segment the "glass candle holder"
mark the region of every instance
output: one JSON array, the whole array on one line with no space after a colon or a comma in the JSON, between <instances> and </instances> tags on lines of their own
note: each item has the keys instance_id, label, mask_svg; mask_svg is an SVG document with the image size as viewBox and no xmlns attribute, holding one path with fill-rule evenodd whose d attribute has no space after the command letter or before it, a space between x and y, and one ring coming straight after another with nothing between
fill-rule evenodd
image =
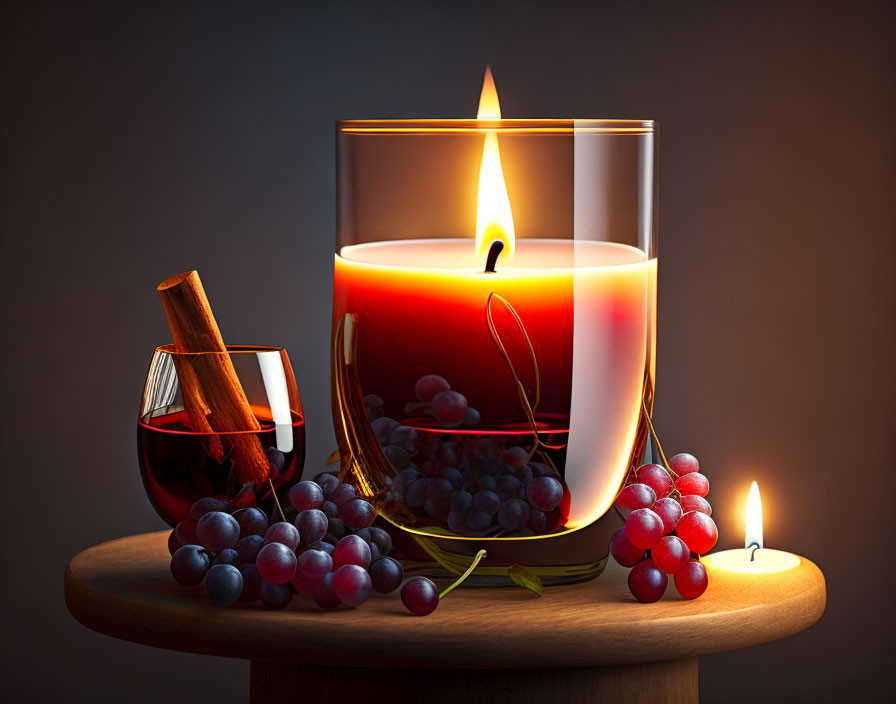
<instances>
[{"instance_id":1,"label":"glass candle holder","mask_svg":"<svg viewBox=\"0 0 896 704\"><path fill-rule=\"evenodd\" d=\"M472 583L507 583L512 565L524 566L550 584L596 577L605 566L609 536L621 523L610 507L628 472L650 453L647 419L654 392L657 260L655 151L656 125L650 120L503 120L345 121L337 123L338 202L333 319L333 409L344 473L351 473L362 492L375 498L379 512L415 568L433 576L461 571L481 547L488 552Z\"/></svg>"},{"instance_id":2,"label":"glass candle holder","mask_svg":"<svg viewBox=\"0 0 896 704\"><path fill-rule=\"evenodd\" d=\"M204 368L223 352L183 353L174 351L172 344L156 348L149 367L138 420L138 449L140 469L147 495L159 516L172 526L189 517L191 505L200 498L213 497L240 507L259 506L275 516L274 492L278 493L283 511L291 511L284 499L289 488L300 480L304 463L305 441L304 417L296 383L286 350L274 347L250 346L227 346L227 353L257 424L224 432L207 432L207 428L198 431L183 398L183 378L202 379ZM259 457L268 460L267 479L259 483L242 481L239 449L247 444L258 445ZM214 411L210 408L208 424L214 428Z\"/></svg>"}]
</instances>

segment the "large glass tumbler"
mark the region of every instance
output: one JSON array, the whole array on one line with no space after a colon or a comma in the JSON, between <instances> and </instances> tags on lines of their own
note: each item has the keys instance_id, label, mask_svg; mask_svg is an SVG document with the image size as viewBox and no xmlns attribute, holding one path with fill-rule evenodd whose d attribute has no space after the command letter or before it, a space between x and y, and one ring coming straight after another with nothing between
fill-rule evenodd
<instances>
[{"instance_id":1,"label":"large glass tumbler","mask_svg":"<svg viewBox=\"0 0 896 704\"><path fill-rule=\"evenodd\" d=\"M655 124L648 120L348 121L337 123L338 205L333 328L333 406L343 468L375 502L402 548L429 574L461 571L480 547L489 555L477 572L479 583L507 583L512 565L523 566L550 584L596 577L606 564L608 538L620 521L610 507L627 474L649 451L646 417L653 401L657 256L655 222Z\"/></svg>"}]
</instances>

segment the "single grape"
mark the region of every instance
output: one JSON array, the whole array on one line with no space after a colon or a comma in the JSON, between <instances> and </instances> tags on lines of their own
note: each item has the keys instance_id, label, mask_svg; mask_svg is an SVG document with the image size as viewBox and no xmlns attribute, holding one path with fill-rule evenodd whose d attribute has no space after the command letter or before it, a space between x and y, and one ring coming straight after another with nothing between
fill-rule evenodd
<instances>
[{"instance_id":1,"label":"single grape","mask_svg":"<svg viewBox=\"0 0 896 704\"><path fill-rule=\"evenodd\" d=\"M383 416L384 412L383 411L384 402L382 398L375 394L369 394L364 397L364 403L368 418L371 421Z\"/></svg>"},{"instance_id":2,"label":"single grape","mask_svg":"<svg viewBox=\"0 0 896 704\"><path fill-rule=\"evenodd\" d=\"M687 545L678 536L666 536L661 538L651 550L651 557L658 568L667 574L674 574L690 561L690 552Z\"/></svg>"},{"instance_id":3,"label":"single grape","mask_svg":"<svg viewBox=\"0 0 896 704\"><path fill-rule=\"evenodd\" d=\"M495 515L501 506L501 500L495 492L487 490L477 491L473 496L472 503L474 511L484 512L489 515Z\"/></svg>"},{"instance_id":4,"label":"single grape","mask_svg":"<svg viewBox=\"0 0 896 704\"><path fill-rule=\"evenodd\" d=\"M447 525L450 531L462 535L466 535L469 531L469 527L466 514L457 512L452 510L448 514L446 518Z\"/></svg>"},{"instance_id":5,"label":"single grape","mask_svg":"<svg viewBox=\"0 0 896 704\"><path fill-rule=\"evenodd\" d=\"M668 584L668 579L665 573L656 566L653 560L648 558L634 566L628 575L628 585L631 593L639 602L650 603L659 600L664 593Z\"/></svg>"},{"instance_id":6,"label":"single grape","mask_svg":"<svg viewBox=\"0 0 896 704\"><path fill-rule=\"evenodd\" d=\"M428 615L435 610L439 602L439 593L435 584L426 577L414 577L406 582L400 593L402 601L406 608L414 614L420 616Z\"/></svg>"},{"instance_id":7,"label":"single grape","mask_svg":"<svg viewBox=\"0 0 896 704\"><path fill-rule=\"evenodd\" d=\"M381 446L385 446L389 444L389 439L393 431L398 427L399 423L392 418L381 416L371 422L370 426L375 436L377 441Z\"/></svg>"},{"instance_id":8,"label":"single grape","mask_svg":"<svg viewBox=\"0 0 896 704\"><path fill-rule=\"evenodd\" d=\"M530 507L526 502L518 498L514 498L506 501L502 504L498 512L498 520L500 525L509 530L516 530L525 527L529 520L529 515Z\"/></svg>"},{"instance_id":9,"label":"single grape","mask_svg":"<svg viewBox=\"0 0 896 704\"><path fill-rule=\"evenodd\" d=\"M442 478L448 480L451 484L453 489L457 490L461 489L465 481L463 473L453 466L446 466L441 469L440 474Z\"/></svg>"},{"instance_id":10,"label":"single grape","mask_svg":"<svg viewBox=\"0 0 896 704\"><path fill-rule=\"evenodd\" d=\"M372 524L376 516L376 510L367 500L361 499L355 499L342 504L340 511L340 517L347 526L357 530L368 527Z\"/></svg>"},{"instance_id":11,"label":"single grape","mask_svg":"<svg viewBox=\"0 0 896 704\"><path fill-rule=\"evenodd\" d=\"M333 577L333 573L328 573L314 584L312 595L314 600L319 607L326 609L332 609L338 607L341 602L334 590L332 581Z\"/></svg>"},{"instance_id":12,"label":"single grape","mask_svg":"<svg viewBox=\"0 0 896 704\"><path fill-rule=\"evenodd\" d=\"M329 529L329 519L324 512L319 509L307 509L299 513L295 520L295 526L298 531L302 545L308 545L320 540L325 536ZM334 517L334 521L339 519Z\"/></svg>"},{"instance_id":13,"label":"single grape","mask_svg":"<svg viewBox=\"0 0 896 704\"><path fill-rule=\"evenodd\" d=\"M490 475L485 475L478 478L476 482L479 489L483 491L496 492L497 486L497 481L495 477Z\"/></svg>"},{"instance_id":14,"label":"single grape","mask_svg":"<svg viewBox=\"0 0 896 704\"><path fill-rule=\"evenodd\" d=\"M635 510L645 508L650 508L657 500L656 494L652 488L644 484L636 483L627 486L619 493L614 504L623 517L627 518L630 513Z\"/></svg>"},{"instance_id":15,"label":"single grape","mask_svg":"<svg viewBox=\"0 0 896 704\"><path fill-rule=\"evenodd\" d=\"M211 567L205 576L203 584L210 601L215 607L227 607L238 601L243 589L243 579L239 570L231 564L216 564Z\"/></svg>"},{"instance_id":16,"label":"single grape","mask_svg":"<svg viewBox=\"0 0 896 704\"><path fill-rule=\"evenodd\" d=\"M313 481L319 485L323 492L325 499L330 499L332 494L340 484L338 477L331 473L323 472L316 476Z\"/></svg>"},{"instance_id":17,"label":"single grape","mask_svg":"<svg viewBox=\"0 0 896 704\"><path fill-rule=\"evenodd\" d=\"M293 595L292 589L288 584L282 583L273 583L269 581L263 580L260 589L260 597L262 602L268 609L275 610L279 610L288 606L292 599Z\"/></svg>"},{"instance_id":18,"label":"single grape","mask_svg":"<svg viewBox=\"0 0 896 704\"><path fill-rule=\"evenodd\" d=\"M184 545L174 552L170 565L170 569L175 581L184 586L194 586L201 583L210 566L210 558L206 551L199 545Z\"/></svg>"},{"instance_id":19,"label":"single grape","mask_svg":"<svg viewBox=\"0 0 896 704\"><path fill-rule=\"evenodd\" d=\"M422 402L428 402L433 401L435 394L450 390L450 385L447 380L440 376L429 374L418 379L415 385L415 394L418 400Z\"/></svg>"},{"instance_id":20,"label":"single grape","mask_svg":"<svg viewBox=\"0 0 896 704\"><path fill-rule=\"evenodd\" d=\"M557 507L562 499L563 495L563 488L559 481L552 477L547 476L534 479L526 487L527 498L529 502L533 507L543 511L551 511Z\"/></svg>"},{"instance_id":21,"label":"single grape","mask_svg":"<svg viewBox=\"0 0 896 704\"><path fill-rule=\"evenodd\" d=\"M526 465L529 458L528 453L524 448L517 446L506 449L501 454L501 460L506 464L514 468L520 468Z\"/></svg>"},{"instance_id":22,"label":"single grape","mask_svg":"<svg viewBox=\"0 0 896 704\"><path fill-rule=\"evenodd\" d=\"M331 501L325 500L318 510L322 511L327 518L338 518L338 507Z\"/></svg>"},{"instance_id":23,"label":"single grape","mask_svg":"<svg viewBox=\"0 0 896 704\"><path fill-rule=\"evenodd\" d=\"M404 570L402 565L399 561L389 557L384 557L371 564L369 572L373 588L378 592L383 593L390 593L399 587L404 577Z\"/></svg>"},{"instance_id":24,"label":"single grape","mask_svg":"<svg viewBox=\"0 0 896 704\"><path fill-rule=\"evenodd\" d=\"M232 514L239 526L240 530L240 536L244 538L251 535L263 536L268 528L268 519L266 514L259 508L251 507L238 510Z\"/></svg>"},{"instance_id":25,"label":"single grape","mask_svg":"<svg viewBox=\"0 0 896 704\"><path fill-rule=\"evenodd\" d=\"M683 495L696 495L704 498L709 493L709 482L705 475L695 472L682 475L676 480L676 489Z\"/></svg>"},{"instance_id":26,"label":"single grape","mask_svg":"<svg viewBox=\"0 0 896 704\"><path fill-rule=\"evenodd\" d=\"M387 445L382 448L383 454L394 470L398 472L410 466L411 462L410 455L403 447L391 445Z\"/></svg>"},{"instance_id":27,"label":"single grape","mask_svg":"<svg viewBox=\"0 0 896 704\"><path fill-rule=\"evenodd\" d=\"M611 554L618 564L624 567L632 567L640 562L644 556L645 550L639 548L632 544L625 534L623 529L618 529L611 537L609 544L609 549Z\"/></svg>"},{"instance_id":28,"label":"single grape","mask_svg":"<svg viewBox=\"0 0 896 704\"><path fill-rule=\"evenodd\" d=\"M298 593L304 596L312 596L314 587L317 580L308 579L298 568L290 583L293 589Z\"/></svg>"},{"instance_id":29,"label":"single grape","mask_svg":"<svg viewBox=\"0 0 896 704\"><path fill-rule=\"evenodd\" d=\"M671 492L673 487L671 476L665 468L657 464L645 464L635 470L637 482L650 486L654 491L658 498L666 498Z\"/></svg>"},{"instance_id":30,"label":"single grape","mask_svg":"<svg viewBox=\"0 0 896 704\"><path fill-rule=\"evenodd\" d=\"M333 564L332 556L323 550L306 550L299 555L297 559L297 570L310 580L316 580L322 577L331 571Z\"/></svg>"},{"instance_id":31,"label":"single grape","mask_svg":"<svg viewBox=\"0 0 896 704\"><path fill-rule=\"evenodd\" d=\"M173 555L176 551L181 545L177 538L176 531L172 530L169 534L167 544L168 546L169 554Z\"/></svg>"},{"instance_id":32,"label":"single grape","mask_svg":"<svg viewBox=\"0 0 896 704\"><path fill-rule=\"evenodd\" d=\"M366 569L370 563L371 554L369 546L360 538L355 535L347 535L340 540L336 545L333 552L333 569L338 570L342 565L353 564L359 566L363 569Z\"/></svg>"},{"instance_id":33,"label":"single grape","mask_svg":"<svg viewBox=\"0 0 896 704\"><path fill-rule=\"evenodd\" d=\"M686 599L693 599L698 597L704 593L708 585L708 576L704 565L700 562L696 560L691 560L674 575L674 583L677 590L682 597Z\"/></svg>"},{"instance_id":34,"label":"single grape","mask_svg":"<svg viewBox=\"0 0 896 704\"><path fill-rule=\"evenodd\" d=\"M410 507L415 508L423 506L426 500L426 494L430 479L422 477L412 483L407 490L405 498L405 503Z\"/></svg>"},{"instance_id":35,"label":"single grape","mask_svg":"<svg viewBox=\"0 0 896 704\"><path fill-rule=\"evenodd\" d=\"M449 497L453 489L453 485L449 480L442 478L435 478L430 480L428 485L426 494L427 498L439 499L443 497Z\"/></svg>"},{"instance_id":36,"label":"single grape","mask_svg":"<svg viewBox=\"0 0 896 704\"><path fill-rule=\"evenodd\" d=\"M531 530L535 534L539 534L544 531L546 524L546 517L544 512L535 508L531 508L529 512L529 520L526 527Z\"/></svg>"},{"instance_id":37,"label":"single grape","mask_svg":"<svg viewBox=\"0 0 896 704\"><path fill-rule=\"evenodd\" d=\"M529 465L518 469L516 473L517 478L521 481L521 484L525 487L534 477L534 473L531 466Z\"/></svg>"},{"instance_id":38,"label":"single grape","mask_svg":"<svg viewBox=\"0 0 896 704\"><path fill-rule=\"evenodd\" d=\"M471 427L478 425L481 420L481 414L475 409L471 407L468 407L463 417L462 426Z\"/></svg>"},{"instance_id":39,"label":"single grape","mask_svg":"<svg viewBox=\"0 0 896 704\"><path fill-rule=\"evenodd\" d=\"M239 567L243 582L243 587L239 599L246 602L253 602L259 599L261 587L263 580L254 564L244 564Z\"/></svg>"},{"instance_id":40,"label":"single grape","mask_svg":"<svg viewBox=\"0 0 896 704\"><path fill-rule=\"evenodd\" d=\"M381 528L373 526L368 529L370 533L372 543L378 547L383 556L387 555L393 549L393 542L391 537L388 532Z\"/></svg>"},{"instance_id":41,"label":"single grape","mask_svg":"<svg viewBox=\"0 0 896 704\"><path fill-rule=\"evenodd\" d=\"M283 470L285 463L285 454L276 447L270 446L265 449L266 456L273 470L277 473Z\"/></svg>"},{"instance_id":42,"label":"single grape","mask_svg":"<svg viewBox=\"0 0 896 704\"><path fill-rule=\"evenodd\" d=\"M703 555L713 548L718 538L718 531L713 519L704 513L696 511L692 511L683 515L676 527L676 533L685 543L691 552Z\"/></svg>"},{"instance_id":43,"label":"single grape","mask_svg":"<svg viewBox=\"0 0 896 704\"><path fill-rule=\"evenodd\" d=\"M221 564L228 565L237 565L238 555L237 551L234 549L225 549L217 554L213 561L212 565L217 565Z\"/></svg>"},{"instance_id":44,"label":"single grape","mask_svg":"<svg viewBox=\"0 0 896 704\"><path fill-rule=\"evenodd\" d=\"M334 545L320 540L321 541L316 541L308 545L305 549L308 550L321 550L332 556L332 553L334 549Z\"/></svg>"},{"instance_id":45,"label":"single grape","mask_svg":"<svg viewBox=\"0 0 896 704\"><path fill-rule=\"evenodd\" d=\"M497 478L496 483L496 491L502 501L512 498L518 498L522 484L518 478L512 474L506 474Z\"/></svg>"},{"instance_id":46,"label":"single grape","mask_svg":"<svg viewBox=\"0 0 896 704\"><path fill-rule=\"evenodd\" d=\"M217 511L212 511L202 516L197 523L196 532L199 543L208 549L217 552L234 546L240 537L240 528L238 522L229 514Z\"/></svg>"},{"instance_id":47,"label":"single grape","mask_svg":"<svg viewBox=\"0 0 896 704\"><path fill-rule=\"evenodd\" d=\"M424 510L427 515L436 520L441 521L445 521L450 511L450 498L447 494L437 498L427 498L424 504Z\"/></svg>"},{"instance_id":48,"label":"single grape","mask_svg":"<svg viewBox=\"0 0 896 704\"><path fill-rule=\"evenodd\" d=\"M317 509L323 504L324 500L323 490L319 485L311 481L301 481L293 486L288 493L288 500L297 511L302 511L308 509Z\"/></svg>"},{"instance_id":49,"label":"single grape","mask_svg":"<svg viewBox=\"0 0 896 704\"><path fill-rule=\"evenodd\" d=\"M376 561L382 558L383 556L378 547L374 544L368 544L371 552L371 557L370 564L372 564Z\"/></svg>"},{"instance_id":50,"label":"single grape","mask_svg":"<svg viewBox=\"0 0 896 704\"><path fill-rule=\"evenodd\" d=\"M630 542L637 547L646 550L652 548L663 534L664 526L661 518L651 509L643 508L632 511L627 518L623 529Z\"/></svg>"},{"instance_id":51,"label":"single grape","mask_svg":"<svg viewBox=\"0 0 896 704\"><path fill-rule=\"evenodd\" d=\"M181 546L188 545L198 544L198 539L196 533L197 520L192 519L184 519L177 524L174 530L177 539Z\"/></svg>"},{"instance_id":52,"label":"single grape","mask_svg":"<svg viewBox=\"0 0 896 704\"><path fill-rule=\"evenodd\" d=\"M330 498L337 506L340 510L343 504L357 498L357 491L353 485L346 483L341 483L333 493Z\"/></svg>"},{"instance_id":53,"label":"single grape","mask_svg":"<svg viewBox=\"0 0 896 704\"><path fill-rule=\"evenodd\" d=\"M666 535L672 532L683 514L683 508L678 502L670 498L663 498L656 501L651 508L661 519L663 523L663 534Z\"/></svg>"},{"instance_id":54,"label":"single grape","mask_svg":"<svg viewBox=\"0 0 896 704\"><path fill-rule=\"evenodd\" d=\"M481 511L472 510L467 516L467 523L470 529L474 531L482 531L488 528L492 524L493 518L491 514Z\"/></svg>"},{"instance_id":55,"label":"single grape","mask_svg":"<svg viewBox=\"0 0 896 704\"><path fill-rule=\"evenodd\" d=\"M331 535L337 539L338 539L345 535L346 531L343 521L337 518L328 518L328 526L326 535Z\"/></svg>"},{"instance_id":56,"label":"single grape","mask_svg":"<svg viewBox=\"0 0 896 704\"><path fill-rule=\"evenodd\" d=\"M683 495L680 499L680 504L682 512L685 513L692 511L698 511L710 516L712 515L712 508L708 501L703 497L696 495Z\"/></svg>"},{"instance_id":57,"label":"single grape","mask_svg":"<svg viewBox=\"0 0 896 704\"><path fill-rule=\"evenodd\" d=\"M354 564L345 564L333 572L332 583L333 589L337 597L345 604L351 607L358 607L368 599L371 593L372 583L371 577L364 568Z\"/></svg>"},{"instance_id":58,"label":"single grape","mask_svg":"<svg viewBox=\"0 0 896 704\"><path fill-rule=\"evenodd\" d=\"M418 453L421 442L420 432L415 428L403 425L399 425L390 433L389 442L390 445L399 447L406 451L410 456Z\"/></svg>"},{"instance_id":59,"label":"single grape","mask_svg":"<svg viewBox=\"0 0 896 704\"><path fill-rule=\"evenodd\" d=\"M274 543L280 543L286 546L291 550L295 551L298 547L300 542L300 531L291 523L282 521L273 524L266 532L264 538L265 544Z\"/></svg>"},{"instance_id":60,"label":"single grape","mask_svg":"<svg viewBox=\"0 0 896 704\"><path fill-rule=\"evenodd\" d=\"M459 425L463 420L468 406L466 398L461 394L455 391L441 391L432 398L432 411L435 419L444 425L451 426Z\"/></svg>"},{"instance_id":61,"label":"single grape","mask_svg":"<svg viewBox=\"0 0 896 704\"><path fill-rule=\"evenodd\" d=\"M204 515L212 511L219 511L227 513L231 513L235 508L233 504L211 497L206 497L198 500L191 506L190 513L190 517L197 521Z\"/></svg>"},{"instance_id":62,"label":"single grape","mask_svg":"<svg viewBox=\"0 0 896 704\"><path fill-rule=\"evenodd\" d=\"M249 535L239 540L235 547L237 554L237 560L236 564L240 565L245 564L254 564L256 560L258 553L265 544L263 536L257 535Z\"/></svg>"},{"instance_id":63,"label":"single grape","mask_svg":"<svg viewBox=\"0 0 896 704\"><path fill-rule=\"evenodd\" d=\"M671 470L680 476L690 473L699 472L699 463L696 457L687 453L680 453L669 459L669 466Z\"/></svg>"},{"instance_id":64,"label":"single grape","mask_svg":"<svg viewBox=\"0 0 896 704\"><path fill-rule=\"evenodd\" d=\"M469 492L461 490L456 490L450 496L450 502L451 510L459 514L465 514L470 511L472 504L472 496Z\"/></svg>"},{"instance_id":65,"label":"single grape","mask_svg":"<svg viewBox=\"0 0 896 704\"><path fill-rule=\"evenodd\" d=\"M265 545L259 552L256 559L256 567L263 578L268 582L276 584L285 584L291 580L296 570L297 558L294 552L284 544L274 542Z\"/></svg>"}]
</instances>

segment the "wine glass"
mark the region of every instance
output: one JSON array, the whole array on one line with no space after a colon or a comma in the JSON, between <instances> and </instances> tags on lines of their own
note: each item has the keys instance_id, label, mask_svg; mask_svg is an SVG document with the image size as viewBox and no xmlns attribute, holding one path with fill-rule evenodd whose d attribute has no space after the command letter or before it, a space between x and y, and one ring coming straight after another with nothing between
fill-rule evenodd
<instances>
[{"instance_id":1,"label":"wine glass","mask_svg":"<svg viewBox=\"0 0 896 704\"><path fill-rule=\"evenodd\" d=\"M172 526L189 517L191 505L200 498L212 497L239 507L259 506L273 516L282 510L286 491L301 478L304 461L304 417L295 379L285 348L235 345L223 352L181 353L170 344L156 348L148 369L138 421L138 450L141 475L149 499L160 517ZM205 369L226 362L228 357L250 410L237 419L224 408L215 409L215 390L202 387Z\"/></svg>"}]
</instances>

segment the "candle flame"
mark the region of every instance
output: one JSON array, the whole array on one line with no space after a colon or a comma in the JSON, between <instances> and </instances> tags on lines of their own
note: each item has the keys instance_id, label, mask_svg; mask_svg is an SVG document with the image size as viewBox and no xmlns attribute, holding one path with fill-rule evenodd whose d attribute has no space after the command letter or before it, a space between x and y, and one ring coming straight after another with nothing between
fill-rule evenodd
<instances>
[{"instance_id":1,"label":"candle flame","mask_svg":"<svg viewBox=\"0 0 896 704\"><path fill-rule=\"evenodd\" d=\"M515 238L512 214L502 168L496 130L486 130L479 177L475 247L477 255L484 260L492 243L497 240L504 242L504 250L498 258L506 263L513 257ZM490 67L487 67L481 93L477 119L482 120L501 120L499 100Z\"/></svg>"},{"instance_id":2,"label":"candle flame","mask_svg":"<svg viewBox=\"0 0 896 704\"><path fill-rule=\"evenodd\" d=\"M761 500L757 482L753 481L751 486L747 502L746 520L745 527L745 548L755 544L763 548L763 522Z\"/></svg>"},{"instance_id":3,"label":"candle flame","mask_svg":"<svg viewBox=\"0 0 896 704\"><path fill-rule=\"evenodd\" d=\"M477 120L501 119L501 113L499 101L493 75L489 66L487 66L480 95L480 100L477 115Z\"/></svg>"}]
</instances>

